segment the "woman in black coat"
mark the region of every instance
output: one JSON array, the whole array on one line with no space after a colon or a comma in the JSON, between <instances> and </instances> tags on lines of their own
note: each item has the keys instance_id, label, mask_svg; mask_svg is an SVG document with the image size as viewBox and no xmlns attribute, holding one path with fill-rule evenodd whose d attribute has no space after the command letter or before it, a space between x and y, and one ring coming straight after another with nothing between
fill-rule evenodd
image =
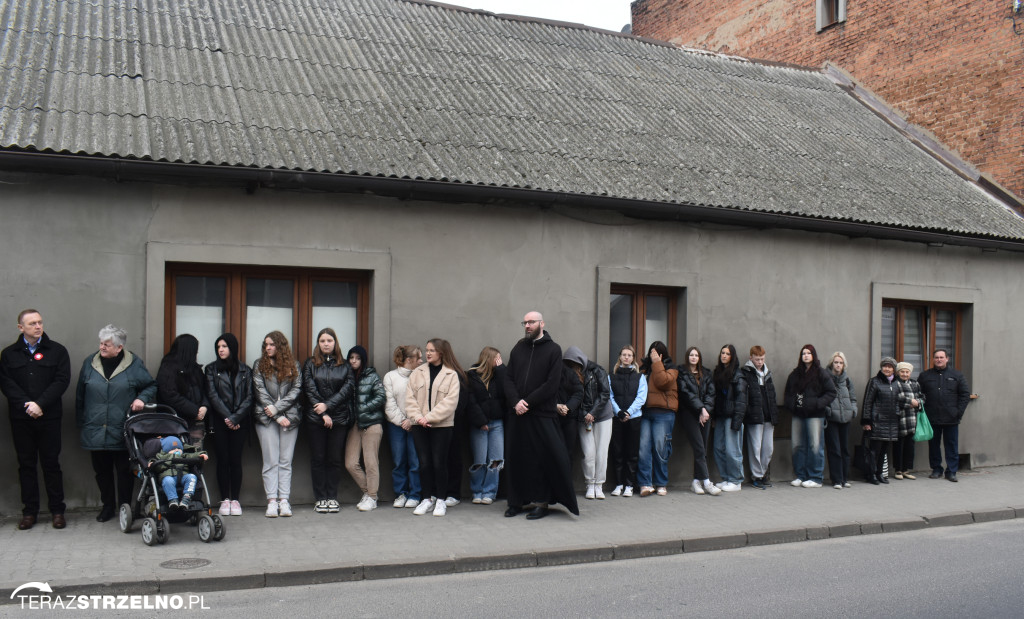
<instances>
[{"instance_id":1,"label":"woman in black coat","mask_svg":"<svg viewBox=\"0 0 1024 619\"><path fill-rule=\"evenodd\" d=\"M212 411L210 423L214 437L218 484L222 498L219 513L223 515L241 516L242 511L239 499L242 481L242 452L245 439L253 404L253 385L251 368L239 361L237 337L230 333L224 333L215 342L216 360L205 367L207 398Z\"/></svg>"},{"instance_id":2,"label":"woman in black coat","mask_svg":"<svg viewBox=\"0 0 1024 619\"><path fill-rule=\"evenodd\" d=\"M679 402L680 424L685 433L693 451L694 463L694 474L691 489L695 494L708 494L714 496L721 494L721 489L713 484L710 479L707 462L707 449L711 428L710 417L715 405L716 393L711 370L702 364L702 355L697 347L691 347L686 351L685 362L679 369Z\"/></svg>"},{"instance_id":3,"label":"woman in black coat","mask_svg":"<svg viewBox=\"0 0 1024 619\"><path fill-rule=\"evenodd\" d=\"M892 444L899 438L899 422L901 414L898 398L900 391L895 378L896 361L890 357L886 357L881 360L880 371L867 384L862 405L862 417L861 422L864 430L871 432L871 452L875 459L875 475L867 480L876 486L880 483L887 484L888 480L883 476L884 459Z\"/></svg>"},{"instance_id":4,"label":"woman in black coat","mask_svg":"<svg viewBox=\"0 0 1024 619\"><path fill-rule=\"evenodd\" d=\"M202 443L206 433L206 417L208 410L205 378L202 367L197 363L199 342L192 334L183 334L176 337L167 354L163 357L157 375L157 403L172 407L178 415L189 423L189 432L193 445L202 451Z\"/></svg>"},{"instance_id":5,"label":"woman in black coat","mask_svg":"<svg viewBox=\"0 0 1024 619\"><path fill-rule=\"evenodd\" d=\"M309 406L305 415L310 447L312 483L315 501L314 510L318 513L336 513L340 511L338 500L338 487L341 474L344 450L348 431L354 421L351 408L352 395L355 385L354 375L340 351L335 330L325 327L317 335L317 346L313 355L304 362L302 373L304 390Z\"/></svg>"},{"instance_id":6,"label":"woman in black coat","mask_svg":"<svg viewBox=\"0 0 1024 619\"><path fill-rule=\"evenodd\" d=\"M492 504L496 497L500 472L504 466L504 426L505 408L503 384L504 378L504 367L500 352L495 348L488 346L482 350L477 362L467 373L468 386L475 404L468 412L473 463L469 470L473 504Z\"/></svg>"},{"instance_id":7,"label":"woman in black coat","mask_svg":"<svg viewBox=\"0 0 1024 619\"><path fill-rule=\"evenodd\" d=\"M823 480L825 460L824 447L824 416L829 405L835 398L837 393L834 381L826 370L821 366L819 358L814 347L809 344L802 347L797 367L789 375L786 386L784 400L792 415L793 466L796 477L790 484L795 487L820 488Z\"/></svg>"}]
</instances>

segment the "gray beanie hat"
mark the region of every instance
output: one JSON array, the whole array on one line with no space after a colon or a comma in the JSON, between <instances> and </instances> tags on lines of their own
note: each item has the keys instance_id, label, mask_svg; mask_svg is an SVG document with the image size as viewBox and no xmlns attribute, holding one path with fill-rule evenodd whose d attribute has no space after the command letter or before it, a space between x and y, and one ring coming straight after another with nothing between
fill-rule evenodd
<instances>
[{"instance_id":1,"label":"gray beanie hat","mask_svg":"<svg viewBox=\"0 0 1024 619\"><path fill-rule=\"evenodd\" d=\"M887 356L888 357L883 357L880 364L879 368L889 365L895 369L897 367L897 363L895 359Z\"/></svg>"}]
</instances>

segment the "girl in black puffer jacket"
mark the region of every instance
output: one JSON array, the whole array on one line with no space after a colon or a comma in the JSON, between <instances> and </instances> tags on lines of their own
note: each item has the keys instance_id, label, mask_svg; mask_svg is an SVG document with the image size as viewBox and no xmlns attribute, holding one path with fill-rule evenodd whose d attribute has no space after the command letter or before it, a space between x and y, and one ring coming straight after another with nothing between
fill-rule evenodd
<instances>
[{"instance_id":1,"label":"girl in black puffer jacket","mask_svg":"<svg viewBox=\"0 0 1024 619\"><path fill-rule=\"evenodd\" d=\"M353 374L345 360L339 355L336 332L330 328L325 328L317 336L317 346L313 356L306 360L303 367L303 388L307 398L309 407L306 412L310 448L312 485L316 502L314 508L317 513L337 513L340 509L337 498L343 451L349 428L352 424L351 399L354 386Z\"/></svg>"},{"instance_id":2,"label":"girl in black puffer jacket","mask_svg":"<svg viewBox=\"0 0 1024 619\"><path fill-rule=\"evenodd\" d=\"M213 428L218 484L222 497L219 515L241 516L242 511L238 501L242 482L242 450L246 433L241 429L247 426L253 402L252 370L238 360L238 340L232 333L224 333L215 341L217 360L207 365L204 370L207 384L207 396L212 412L210 424Z\"/></svg>"},{"instance_id":3,"label":"girl in black puffer jacket","mask_svg":"<svg viewBox=\"0 0 1024 619\"><path fill-rule=\"evenodd\" d=\"M815 488L821 487L824 473L825 456L824 449L824 418L829 405L836 397L835 382L821 365L815 348L809 344L802 347L797 367L791 372L786 383L784 399L786 405L792 413L792 432L793 466L796 477L790 484L796 487Z\"/></svg>"},{"instance_id":4,"label":"girl in black puffer jacket","mask_svg":"<svg viewBox=\"0 0 1024 619\"><path fill-rule=\"evenodd\" d=\"M898 400L899 388L895 381L896 361L890 357L884 357L881 362L881 368L877 375L868 382L863 400L861 421L864 431L871 431L871 450L875 460L875 476L868 480L875 485L889 482L882 475L884 460L890 445L898 439L899 433L900 408Z\"/></svg>"},{"instance_id":5,"label":"girl in black puffer jacket","mask_svg":"<svg viewBox=\"0 0 1024 619\"><path fill-rule=\"evenodd\" d=\"M694 460L694 476L690 489L696 494L720 495L721 489L710 481L707 463L707 448L710 436L711 422L711 414L714 409L716 393L711 370L702 364L702 355L697 347L689 347L684 358L685 362L679 369L679 408L681 425L693 450Z\"/></svg>"},{"instance_id":6,"label":"girl in black puffer jacket","mask_svg":"<svg viewBox=\"0 0 1024 619\"><path fill-rule=\"evenodd\" d=\"M361 346L355 346L348 352L348 363L354 374L353 411L355 422L347 437L345 452L345 465L350 474L363 493L363 497L356 506L361 511L369 511L377 507L379 483L379 447L383 433L385 392L382 381L373 367L368 367L368 352ZM363 465L359 464L362 455Z\"/></svg>"}]
</instances>

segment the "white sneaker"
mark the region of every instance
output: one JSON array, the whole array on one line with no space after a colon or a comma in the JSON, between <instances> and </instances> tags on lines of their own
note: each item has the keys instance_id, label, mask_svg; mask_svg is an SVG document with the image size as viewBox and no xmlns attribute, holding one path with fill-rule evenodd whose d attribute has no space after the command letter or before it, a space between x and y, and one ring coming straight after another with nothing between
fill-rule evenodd
<instances>
[{"instance_id":1,"label":"white sneaker","mask_svg":"<svg viewBox=\"0 0 1024 619\"><path fill-rule=\"evenodd\" d=\"M721 492L737 492L741 490L741 484L734 483L730 482L726 482L726 484L721 487Z\"/></svg>"},{"instance_id":2,"label":"white sneaker","mask_svg":"<svg viewBox=\"0 0 1024 619\"><path fill-rule=\"evenodd\" d=\"M852 486L853 485L849 482L845 482L843 485L843 488L851 488Z\"/></svg>"},{"instance_id":3,"label":"white sneaker","mask_svg":"<svg viewBox=\"0 0 1024 619\"><path fill-rule=\"evenodd\" d=\"M481 504L486 505L491 505L493 502L495 500L489 497L483 497L481 500Z\"/></svg>"},{"instance_id":4,"label":"white sneaker","mask_svg":"<svg viewBox=\"0 0 1024 619\"><path fill-rule=\"evenodd\" d=\"M286 499L282 499L278 502L279 508L279 515L282 517L292 517L292 512L291 507L289 501Z\"/></svg>"},{"instance_id":5,"label":"white sneaker","mask_svg":"<svg viewBox=\"0 0 1024 619\"><path fill-rule=\"evenodd\" d=\"M728 482L727 482L723 480L714 484L716 487L720 489L724 487Z\"/></svg>"},{"instance_id":6,"label":"white sneaker","mask_svg":"<svg viewBox=\"0 0 1024 619\"><path fill-rule=\"evenodd\" d=\"M408 499L407 499L405 504L404 507L409 508L415 508L419 505L420 501L421 500L410 498Z\"/></svg>"},{"instance_id":7,"label":"white sneaker","mask_svg":"<svg viewBox=\"0 0 1024 619\"><path fill-rule=\"evenodd\" d=\"M340 510L340 506L338 501L334 499L329 499L331 500L327 500L327 507L329 513L338 513Z\"/></svg>"},{"instance_id":8,"label":"white sneaker","mask_svg":"<svg viewBox=\"0 0 1024 619\"><path fill-rule=\"evenodd\" d=\"M357 505L357 510L365 512L373 510L377 508L377 500L371 497L367 496Z\"/></svg>"},{"instance_id":9,"label":"white sneaker","mask_svg":"<svg viewBox=\"0 0 1024 619\"><path fill-rule=\"evenodd\" d=\"M840 489L840 491L843 487L842 484L834 484L834 489Z\"/></svg>"},{"instance_id":10,"label":"white sneaker","mask_svg":"<svg viewBox=\"0 0 1024 619\"><path fill-rule=\"evenodd\" d=\"M316 513L328 513L327 500L318 500L313 508Z\"/></svg>"},{"instance_id":11,"label":"white sneaker","mask_svg":"<svg viewBox=\"0 0 1024 619\"><path fill-rule=\"evenodd\" d=\"M612 496L619 496L622 494L624 487L621 485L617 485L613 490L611 493Z\"/></svg>"},{"instance_id":12,"label":"white sneaker","mask_svg":"<svg viewBox=\"0 0 1024 619\"><path fill-rule=\"evenodd\" d=\"M452 507L458 505L461 501L453 496L449 496L442 502L448 507ZM443 515L445 514L440 514Z\"/></svg>"},{"instance_id":13,"label":"white sneaker","mask_svg":"<svg viewBox=\"0 0 1024 619\"><path fill-rule=\"evenodd\" d=\"M632 497L633 495L633 487L631 486L625 486L624 491L623 489L622 496L625 497Z\"/></svg>"},{"instance_id":14,"label":"white sneaker","mask_svg":"<svg viewBox=\"0 0 1024 619\"><path fill-rule=\"evenodd\" d=\"M594 486L595 498L599 500L602 500L606 498L601 485L599 484Z\"/></svg>"},{"instance_id":15,"label":"white sneaker","mask_svg":"<svg viewBox=\"0 0 1024 619\"><path fill-rule=\"evenodd\" d=\"M436 501L433 511L433 516L440 517L446 515L447 507L447 500L443 501L438 500L440 501Z\"/></svg>"},{"instance_id":16,"label":"white sneaker","mask_svg":"<svg viewBox=\"0 0 1024 619\"><path fill-rule=\"evenodd\" d=\"M595 498L595 489L593 484L587 484L587 490L586 488L585 498L591 500Z\"/></svg>"},{"instance_id":17,"label":"white sneaker","mask_svg":"<svg viewBox=\"0 0 1024 619\"><path fill-rule=\"evenodd\" d=\"M802 487L807 488L821 488L822 484L818 482L811 480L807 480L802 482Z\"/></svg>"},{"instance_id":18,"label":"white sneaker","mask_svg":"<svg viewBox=\"0 0 1024 619\"><path fill-rule=\"evenodd\" d=\"M279 507L277 501L273 501L268 503L265 515L268 518L275 518L279 516Z\"/></svg>"},{"instance_id":19,"label":"white sneaker","mask_svg":"<svg viewBox=\"0 0 1024 619\"><path fill-rule=\"evenodd\" d=\"M713 485L709 479L703 481L703 487L706 494L713 496L717 496L721 494L722 490L714 484Z\"/></svg>"},{"instance_id":20,"label":"white sneaker","mask_svg":"<svg viewBox=\"0 0 1024 619\"><path fill-rule=\"evenodd\" d=\"M403 493L394 500L393 505L394 508L402 508L406 506L407 500L406 496Z\"/></svg>"},{"instance_id":21,"label":"white sneaker","mask_svg":"<svg viewBox=\"0 0 1024 619\"><path fill-rule=\"evenodd\" d=\"M700 481L694 479L691 485L692 492L696 494L701 495L706 494Z\"/></svg>"},{"instance_id":22,"label":"white sneaker","mask_svg":"<svg viewBox=\"0 0 1024 619\"><path fill-rule=\"evenodd\" d=\"M414 514L418 516L423 515L429 512L434 509L434 505L435 501L430 498L423 498L420 502L415 509Z\"/></svg>"},{"instance_id":23,"label":"white sneaker","mask_svg":"<svg viewBox=\"0 0 1024 619\"><path fill-rule=\"evenodd\" d=\"M219 511L219 515L224 516L229 516L231 512L231 500L223 500L220 505Z\"/></svg>"},{"instance_id":24,"label":"white sneaker","mask_svg":"<svg viewBox=\"0 0 1024 619\"><path fill-rule=\"evenodd\" d=\"M230 516L242 516L242 508L240 504L237 500L232 500L230 504Z\"/></svg>"},{"instance_id":25,"label":"white sneaker","mask_svg":"<svg viewBox=\"0 0 1024 619\"><path fill-rule=\"evenodd\" d=\"M790 485L794 487L801 487L804 482L801 479L797 478L790 482Z\"/></svg>"}]
</instances>

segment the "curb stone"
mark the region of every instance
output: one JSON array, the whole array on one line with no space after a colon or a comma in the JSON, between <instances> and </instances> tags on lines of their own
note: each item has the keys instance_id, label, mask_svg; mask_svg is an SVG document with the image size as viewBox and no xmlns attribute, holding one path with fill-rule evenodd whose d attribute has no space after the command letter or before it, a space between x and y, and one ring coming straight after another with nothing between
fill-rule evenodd
<instances>
[{"instance_id":1,"label":"curb stone","mask_svg":"<svg viewBox=\"0 0 1024 619\"><path fill-rule=\"evenodd\" d=\"M753 546L769 545L807 541L807 532L806 528L800 528L798 529L788 529L761 531L747 532L747 546Z\"/></svg>"},{"instance_id":2,"label":"curb stone","mask_svg":"<svg viewBox=\"0 0 1024 619\"><path fill-rule=\"evenodd\" d=\"M680 554L684 552L683 543L682 539L660 541L632 543L613 546L614 552L614 557L616 560L642 558Z\"/></svg>"},{"instance_id":3,"label":"curb stone","mask_svg":"<svg viewBox=\"0 0 1024 619\"><path fill-rule=\"evenodd\" d=\"M980 523L1012 519L1018 516L1020 512L1016 512L1014 508L1008 507L994 509L977 511L973 512L973 519L975 523Z\"/></svg>"},{"instance_id":4,"label":"curb stone","mask_svg":"<svg viewBox=\"0 0 1024 619\"><path fill-rule=\"evenodd\" d=\"M610 546L598 546L600 547L557 550L536 552L537 567L550 566L556 566L573 564L597 562L614 560L614 548Z\"/></svg>"},{"instance_id":5,"label":"curb stone","mask_svg":"<svg viewBox=\"0 0 1024 619\"><path fill-rule=\"evenodd\" d=\"M923 529L929 525L921 518L910 518L906 519L883 522L882 529L884 533L908 531Z\"/></svg>"},{"instance_id":6,"label":"curb stone","mask_svg":"<svg viewBox=\"0 0 1024 619\"><path fill-rule=\"evenodd\" d=\"M945 526L955 526L974 523L972 512L964 511L962 512L955 512L925 516L924 519L928 524L928 526L936 527Z\"/></svg>"},{"instance_id":7,"label":"curb stone","mask_svg":"<svg viewBox=\"0 0 1024 619\"><path fill-rule=\"evenodd\" d=\"M739 548L747 545L747 535L743 533L718 536L690 538L683 538L683 552L685 553Z\"/></svg>"}]
</instances>

